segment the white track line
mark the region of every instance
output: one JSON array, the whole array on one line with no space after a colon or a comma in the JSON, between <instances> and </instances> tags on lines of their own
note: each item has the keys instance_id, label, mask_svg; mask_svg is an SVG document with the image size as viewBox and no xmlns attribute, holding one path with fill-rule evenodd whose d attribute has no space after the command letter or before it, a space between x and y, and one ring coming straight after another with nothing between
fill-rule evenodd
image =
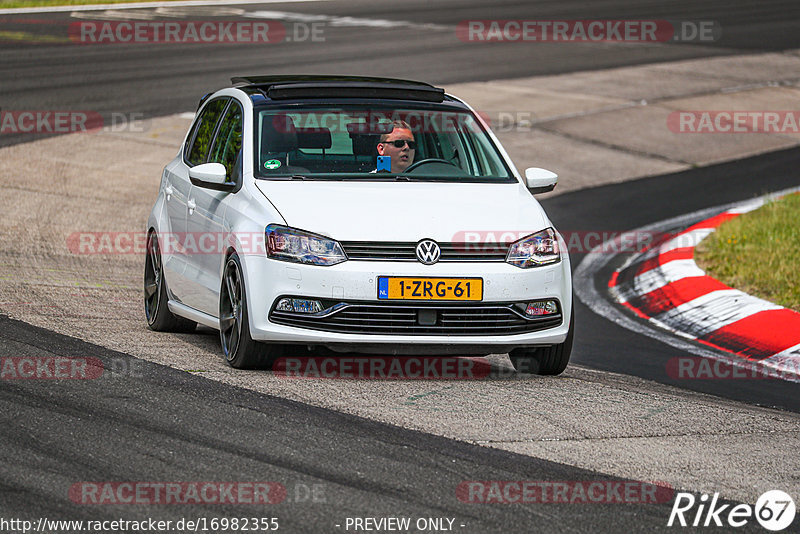
<instances>
[{"instance_id":1,"label":"white track line","mask_svg":"<svg viewBox=\"0 0 800 534\"><path fill-rule=\"evenodd\" d=\"M622 283L618 288L619 296L626 302L632 297L639 296L664 287L683 278L705 276L705 272L697 266L693 259L685 259L681 260L675 260L662 264L655 268L644 272L633 279L632 283L628 284Z\"/></svg>"},{"instance_id":2,"label":"white track line","mask_svg":"<svg viewBox=\"0 0 800 534\"><path fill-rule=\"evenodd\" d=\"M700 337L755 314L764 311L783 309L782 306L777 305L735 289L724 289L710 292L655 316L656 321L670 325L673 329L688 333L695 337Z\"/></svg>"},{"instance_id":3,"label":"white track line","mask_svg":"<svg viewBox=\"0 0 800 534\"><path fill-rule=\"evenodd\" d=\"M117 4L74 5L24 8L12 8L0 9L0 15L27 14L84 11L99 11L112 9L116 10L123 9L134 9L168 7L216 6L245 5L283 3L326 2L331 0L183 0L172 2L141 2Z\"/></svg>"},{"instance_id":4,"label":"white track line","mask_svg":"<svg viewBox=\"0 0 800 534\"><path fill-rule=\"evenodd\" d=\"M299 22L310 23L319 22L334 27L363 27L383 29L392 28L407 28L450 31L456 28L452 26L430 23L421 23L403 20L396 20L367 18L348 16L338 16L277 11L269 11L253 11L244 13L242 17L253 18L260 18L272 20L281 20L291 22Z\"/></svg>"}]
</instances>

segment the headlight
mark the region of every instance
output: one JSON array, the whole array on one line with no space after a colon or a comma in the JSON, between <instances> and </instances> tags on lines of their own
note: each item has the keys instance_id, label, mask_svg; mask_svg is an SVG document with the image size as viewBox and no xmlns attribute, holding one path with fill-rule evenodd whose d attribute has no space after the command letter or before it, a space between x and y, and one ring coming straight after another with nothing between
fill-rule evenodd
<instances>
[{"instance_id":1,"label":"headlight","mask_svg":"<svg viewBox=\"0 0 800 534\"><path fill-rule=\"evenodd\" d=\"M512 244L509 249L506 260L506 262L521 268L527 268L551 264L560 261L560 251L557 236L553 228L548 228L526 237Z\"/></svg>"},{"instance_id":2,"label":"headlight","mask_svg":"<svg viewBox=\"0 0 800 534\"><path fill-rule=\"evenodd\" d=\"M333 265L348 260L340 244L336 241L325 237L278 225L269 225L266 229L267 253L269 258L286 261L317 265Z\"/></svg>"}]
</instances>

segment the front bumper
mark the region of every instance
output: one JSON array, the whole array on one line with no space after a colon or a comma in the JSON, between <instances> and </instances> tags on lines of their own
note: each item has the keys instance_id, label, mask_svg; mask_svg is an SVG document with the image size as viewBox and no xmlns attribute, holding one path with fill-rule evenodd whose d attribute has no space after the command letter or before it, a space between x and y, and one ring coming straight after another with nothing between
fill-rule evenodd
<instances>
[{"instance_id":1,"label":"front bumper","mask_svg":"<svg viewBox=\"0 0 800 534\"><path fill-rule=\"evenodd\" d=\"M532 317L525 316L526 303L477 303L392 301L386 302L322 300L324 310L317 313L300 313L273 309L269 316L271 323L323 331L370 335L381 334L412 336L423 335L472 336L503 335L532 332L555 327L561 324L562 318L560 311L551 315Z\"/></svg>"},{"instance_id":2,"label":"front bumper","mask_svg":"<svg viewBox=\"0 0 800 534\"><path fill-rule=\"evenodd\" d=\"M562 343L567 335L572 304L572 293L569 259L565 255L557 264L524 270L505 263L441 263L430 265L408 262L348 261L329 267L298 264L272 260L260 255L248 255L242 259L247 296L251 335L256 340L280 343L296 343L312 345L326 345L332 348L385 347L389 345L418 347L413 353L425 352L424 347L428 347L430 352L447 352L446 347L455 347L459 352L497 350L507 351L519 347L542 346ZM523 302L553 298L559 302L560 312L557 322L523 321L530 325L537 322L534 328L519 325L515 328L486 330L476 333L462 329L436 330L417 324L413 331L379 328L376 333L367 333L368 328L326 327L293 324L274 315L274 306L278 298L287 296L317 299L330 303L344 303L352 309L363 305L362 311L376 310L384 313L389 308L402 308L414 314L419 310L440 309L439 314L467 309L492 308L494 312ZM483 301L476 303L451 303L411 301L386 301L377 299L378 276L434 277L449 278L481 277L484 281ZM504 319L513 319L514 310L508 313L501 310Z\"/></svg>"}]
</instances>

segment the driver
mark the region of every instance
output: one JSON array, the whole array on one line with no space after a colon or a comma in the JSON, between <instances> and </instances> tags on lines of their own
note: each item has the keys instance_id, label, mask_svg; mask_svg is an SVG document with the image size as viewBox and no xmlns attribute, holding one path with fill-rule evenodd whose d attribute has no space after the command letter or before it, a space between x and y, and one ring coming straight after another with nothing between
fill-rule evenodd
<instances>
[{"instance_id":1,"label":"driver","mask_svg":"<svg viewBox=\"0 0 800 534\"><path fill-rule=\"evenodd\" d=\"M391 173L402 173L410 166L414 159L416 147L415 139L409 124L401 120L396 120L391 123L392 129L389 133L383 133L377 146L378 155L391 157Z\"/></svg>"}]
</instances>

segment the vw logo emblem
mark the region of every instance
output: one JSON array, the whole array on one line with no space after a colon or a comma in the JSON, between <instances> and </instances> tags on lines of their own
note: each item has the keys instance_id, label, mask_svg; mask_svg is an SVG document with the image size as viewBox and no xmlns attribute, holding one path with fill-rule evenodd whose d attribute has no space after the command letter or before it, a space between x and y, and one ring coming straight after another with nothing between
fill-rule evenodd
<instances>
[{"instance_id":1,"label":"vw logo emblem","mask_svg":"<svg viewBox=\"0 0 800 534\"><path fill-rule=\"evenodd\" d=\"M429 265L436 263L440 259L441 251L439 246L434 240L426 239L419 242L416 247L416 256L419 261L424 264Z\"/></svg>"}]
</instances>

